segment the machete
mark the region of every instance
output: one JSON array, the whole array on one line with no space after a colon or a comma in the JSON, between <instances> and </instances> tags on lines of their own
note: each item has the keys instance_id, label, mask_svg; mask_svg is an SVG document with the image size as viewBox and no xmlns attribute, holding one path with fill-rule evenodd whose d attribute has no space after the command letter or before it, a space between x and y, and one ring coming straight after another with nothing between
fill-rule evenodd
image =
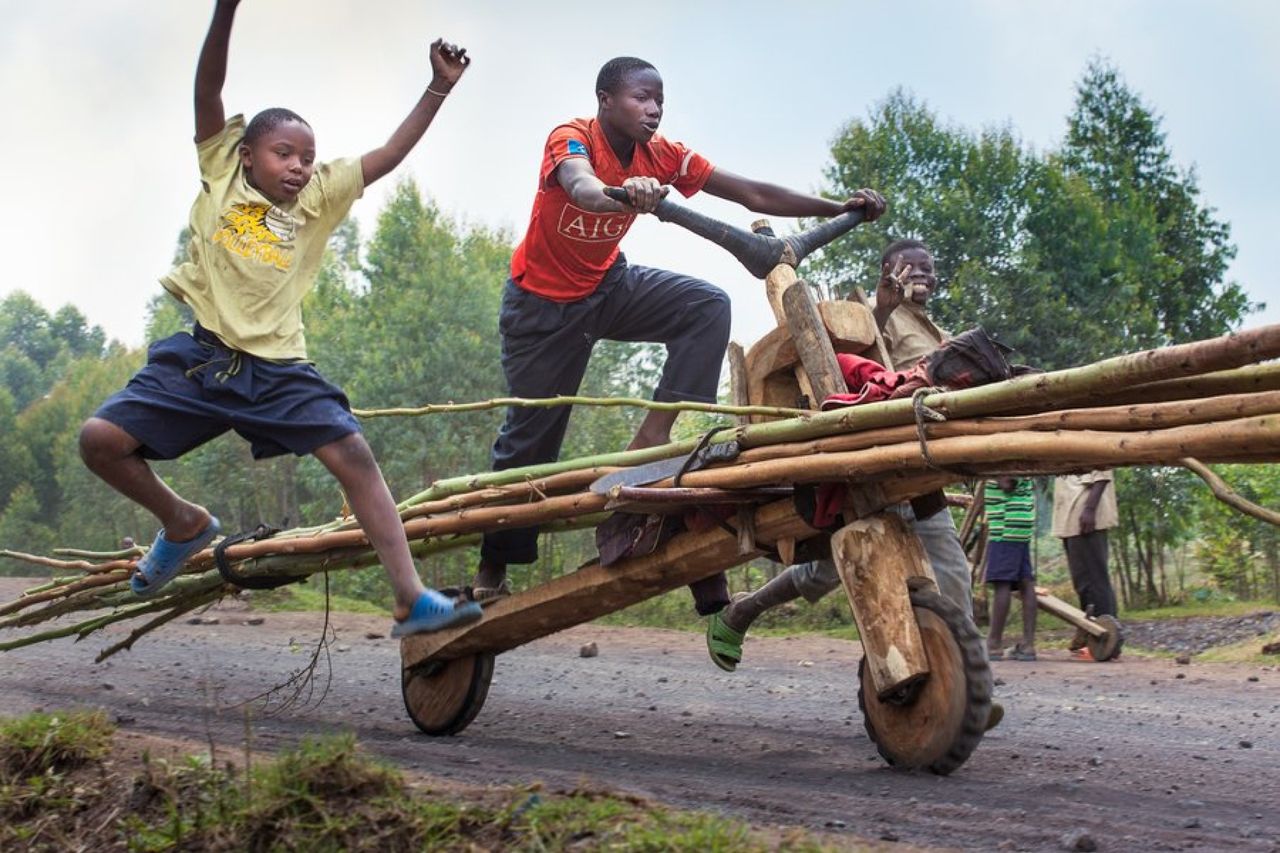
<instances>
[{"instance_id":1,"label":"machete","mask_svg":"<svg viewBox=\"0 0 1280 853\"><path fill-rule=\"evenodd\" d=\"M589 488L593 494L606 495L615 487L621 486L625 487L644 486L670 478L675 478L684 473L702 468L712 463L733 461L739 454L741 449L739 443L734 440L710 445L710 438L718 432L732 427L720 427L705 434L697 446L689 455L660 460L607 474L593 482Z\"/></svg>"}]
</instances>

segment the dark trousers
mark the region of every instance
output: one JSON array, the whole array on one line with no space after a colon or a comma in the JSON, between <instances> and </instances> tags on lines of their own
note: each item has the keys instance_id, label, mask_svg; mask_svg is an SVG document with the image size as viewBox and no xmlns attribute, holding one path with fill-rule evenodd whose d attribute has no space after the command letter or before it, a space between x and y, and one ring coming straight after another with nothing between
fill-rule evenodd
<instances>
[{"instance_id":1,"label":"dark trousers","mask_svg":"<svg viewBox=\"0 0 1280 853\"><path fill-rule=\"evenodd\" d=\"M535 398L577 394L596 340L664 343L668 354L654 399L667 402L686 401L715 402L722 362L728 339L731 314L729 298L721 289L698 279L662 270L628 265L622 254L593 293L573 303L554 302L529 292L508 280L500 310L501 361L511 396ZM570 407L510 409L492 450L492 466L495 471L556 461L570 416ZM537 527L486 532L481 549L481 557L491 563L531 563L537 559Z\"/></svg>"},{"instance_id":2,"label":"dark trousers","mask_svg":"<svg viewBox=\"0 0 1280 853\"><path fill-rule=\"evenodd\" d=\"M1073 585L1079 598L1081 608L1087 612L1091 604L1094 616L1117 615L1117 601L1108 572L1109 545L1106 530L1099 530L1086 534L1064 538L1063 543L1067 558L1068 566Z\"/></svg>"}]
</instances>

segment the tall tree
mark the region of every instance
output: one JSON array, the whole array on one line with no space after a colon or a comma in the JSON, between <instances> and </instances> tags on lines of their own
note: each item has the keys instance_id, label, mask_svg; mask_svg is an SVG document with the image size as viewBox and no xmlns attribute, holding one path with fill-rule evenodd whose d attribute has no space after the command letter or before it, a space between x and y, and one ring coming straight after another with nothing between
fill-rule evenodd
<instances>
[{"instance_id":1,"label":"tall tree","mask_svg":"<svg viewBox=\"0 0 1280 853\"><path fill-rule=\"evenodd\" d=\"M1077 87L1077 95L1061 154L1065 169L1084 178L1103 201L1108 216L1122 229L1130 229L1133 239L1125 247L1138 263L1141 275L1136 298L1154 313L1153 345L1217 336L1237 326L1245 314L1255 309L1238 283L1224 281L1226 270L1235 253L1228 224L1216 217L1214 209L1202 203L1195 169L1177 167L1159 116L1126 84L1116 67L1100 59L1089 64Z\"/></svg>"}]
</instances>

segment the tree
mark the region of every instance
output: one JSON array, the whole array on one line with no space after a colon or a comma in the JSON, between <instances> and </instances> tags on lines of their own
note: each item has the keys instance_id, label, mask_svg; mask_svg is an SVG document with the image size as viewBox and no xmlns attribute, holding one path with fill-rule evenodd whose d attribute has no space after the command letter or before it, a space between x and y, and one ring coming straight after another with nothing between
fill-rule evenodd
<instances>
[{"instance_id":1,"label":"tree","mask_svg":"<svg viewBox=\"0 0 1280 853\"><path fill-rule=\"evenodd\" d=\"M1129 229L1136 239L1125 247L1133 254L1142 274L1134 297L1154 314L1154 345L1218 336L1238 326L1243 317L1260 306L1250 303L1239 284L1224 281L1226 270L1235 253L1228 224L1216 218L1212 208L1202 205L1194 168L1183 170L1176 166L1159 118L1125 83L1116 67L1098 59L1090 63L1077 87L1077 97L1062 150L1064 169L1087 180L1120 230Z\"/></svg>"},{"instance_id":2,"label":"tree","mask_svg":"<svg viewBox=\"0 0 1280 853\"><path fill-rule=\"evenodd\" d=\"M14 490L0 514L0 549L15 550L31 553L43 553L55 546L54 531L45 523L46 518L30 485L22 484ZM11 563L0 566L8 574L30 573L30 566Z\"/></svg>"},{"instance_id":3,"label":"tree","mask_svg":"<svg viewBox=\"0 0 1280 853\"><path fill-rule=\"evenodd\" d=\"M1224 334L1256 309L1236 283L1223 281L1233 251L1227 225L1201 200L1194 169L1178 169L1158 117L1107 63L1093 62L1082 76L1062 147L1038 153L1025 146L1008 126L974 131L942 123L926 105L901 90L893 91L864 118L851 121L834 140L826 190L834 197L847 197L860 185L884 188L891 204L882 228L861 229L823 252L816 267L820 279L839 293L855 282L872 288L878 278L880 253L891 240L908 237L924 240L933 249L941 285L929 308L941 327L957 330L980 323L1034 366L1053 369L1083 364L1122 352ZM1182 471L1137 471L1120 475L1121 525L1116 544L1127 600L1162 600L1166 595L1165 554L1187 537L1194 485Z\"/></svg>"},{"instance_id":4,"label":"tree","mask_svg":"<svg viewBox=\"0 0 1280 853\"><path fill-rule=\"evenodd\" d=\"M18 409L23 409L47 393L64 373L71 361L78 357L101 357L105 346L105 334L99 326L90 327L79 310L71 306L63 306L52 316L28 294L18 291L7 296L0 305L0 384L12 397Z\"/></svg>"},{"instance_id":5,"label":"tree","mask_svg":"<svg viewBox=\"0 0 1280 853\"><path fill-rule=\"evenodd\" d=\"M1201 488L1196 496L1198 538L1195 550L1201 565L1220 587L1240 598L1256 599L1265 596L1280 602L1280 533L1275 526L1243 514L1217 500L1208 489ZM1247 500L1268 507L1280 506L1280 465L1225 465L1216 467L1216 471L1239 494Z\"/></svg>"}]
</instances>

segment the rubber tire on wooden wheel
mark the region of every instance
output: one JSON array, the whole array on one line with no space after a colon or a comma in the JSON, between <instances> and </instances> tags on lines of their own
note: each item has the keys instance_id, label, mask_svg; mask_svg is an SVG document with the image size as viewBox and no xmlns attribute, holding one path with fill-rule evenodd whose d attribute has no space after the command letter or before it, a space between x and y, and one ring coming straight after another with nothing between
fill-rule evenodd
<instances>
[{"instance_id":1,"label":"rubber tire on wooden wheel","mask_svg":"<svg viewBox=\"0 0 1280 853\"><path fill-rule=\"evenodd\" d=\"M494 670L494 654L482 654L445 661L433 661L402 671L402 694L408 715L421 731L432 736L447 736L459 732L472 722L484 705Z\"/></svg>"},{"instance_id":2,"label":"rubber tire on wooden wheel","mask_svg":"<svg viewBox=\"0 0 1280 853\"><path fill-rule=\"evenodd\" d=\"M1094 621L1101 626L1107 629L1107 634L1102 637L1089 636L1087 640L1087 647L1095 662L1104 662L1118 656L1123 645L1124 640L1122 626L1114 616L1104 614L1096 617Z\"/></svg>"},{"instance_id":3,"label":"rubber tire on wooden wheel","mask_svg":"<svg viewBox=\"0 0 1280 853\"><path fill-rule=\"evenodd\" d=\"M913 699L901 704L880 701L872 687L864 658L859 667L859 708L863 712L866 731L882 758L891 765L911 769L925 768L939 775L949 774L965 762L982 739L991 710L992 677L981 639L972 621L959 608L933 591L911 591L911 599L931 671Z\"/></svg>"}]
</instances>

